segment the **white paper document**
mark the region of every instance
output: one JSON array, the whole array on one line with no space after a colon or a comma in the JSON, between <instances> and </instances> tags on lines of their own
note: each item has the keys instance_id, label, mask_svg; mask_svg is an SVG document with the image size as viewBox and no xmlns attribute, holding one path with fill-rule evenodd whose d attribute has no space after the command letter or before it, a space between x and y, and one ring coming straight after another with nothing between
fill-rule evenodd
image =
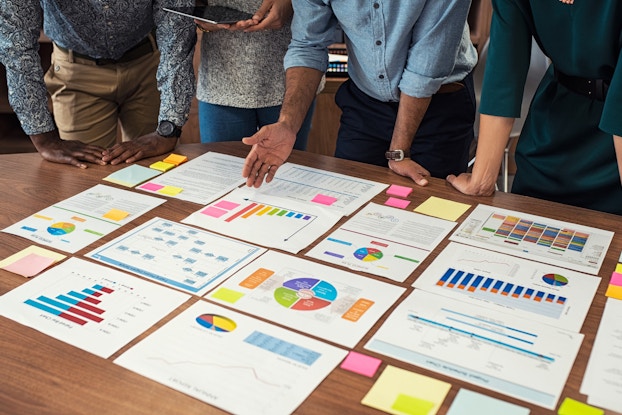
<instances>
[{"instance_id":1,"label":"white paper document","mask_svg":"<svg viewBox=\"0 0 622 415\"><path fill-rule=\"evenodd\" d=\"M283 415L293 413L345 356L347 351L241 314L203 301L199 301L116 359L115 363L158 382L229 412L240 415Z\"/></svg>"},{"instance_id":2,"label":"white paper document","mask_svg":"<svg viewBox=\"0 0 622 415\"><path fill-rule=\"evenodd\" d=\"M244 183L246 179L242 178L242 171L244 159L239 157L213 152L208 152L140 185L137 189L157 194L163 194L162 192L171 187L182 190L174 195L166 194L168 196L200 204L206 204L223 195Z\"/></svg>"},{"instance_id":3,"label":"white paper document","mask_svg":"<svg viewBox=\"0 0 622 415\"><path fill-rule=\"evenodd\" d=\"M471 213L450 238L451 240L502 252L537 261L549 263L587 273L598 274L601 266L613 237L613 232L513 211L480 204Z\"/></svg>"},{"instance_id":4,"label":"white paper document","mask_svg":"<svg viewBox=\"0 0 622 415\"><path fill-rule=\"evenodd\" d=\"M523 400L550 409L555 408L581 344L583 335L527 320L512 314L506 314L416 289L399 305L365 346L369 350Z\"/></svg>"},{"instance_id":5,"label":"white paper document","mask_svg":"<svg viewBox=\"0 0 622 415\"><path fill-rule=\"evenodd\" d=\"M242 187L203 207L183 220L182 222L257 244L268 247L281 249L292 253L296 253L305 248L334 226L343 217L340 213L318 206L301 203L288 199L258 194L252 188Z\"/></svg>"},{"instance_id":6,"label":"white paper document","mask_svg":"<svg viewBox=\"0 0 622 415\"><path fill-rule=\"evenodd\" d=\"M369 273L402 282L425 260L430 253L449 233L457 223L412 212L373 203L369 203L335 231L315 245L307 254L308 256L355 270Z\"/></svg>"},{"instance_id":7,"label":"white paper document","mask_svg":"<svg viewBox=\"0 0 622 415\"><path fill-rule=\"evenodd\" d=\"M198 295L203 295L211 287L263 253L266 249L240 241L160 218L154 218L144 224L87 254L91 258L116 267Z\"/></svg>"},{"instance_id":8,"label":"white paper document","mask_svg":"<svg viewBox=\"0 0 622 415\"><path fill-rule=\"evenodd\" d=\"M608 298L605 307L591 352L581 387L580 392L587 395L587 403L616 412L622 412L622 300Z\"/></svg>"},{"instance_id":9,"label":"white paper document","mask_svg":"<svg viewBox=\"0 0 622 415\"><path fill-rule=\"evenodd\" d=\"M63 262L0 297L0 314L59 340L104 358L107 358L190 298L189 295L152 283L110 268L74 257Z\"/></svg>"},{"instance_id":10,"label":"white paper document","mask_svg":"<svg viewBox=\"0 0 622 415\"><path fill-rule=\"evenodd\" d=\"M414 287L491 309L495 311L511 313L516 316L576 332L580 331L601 279L595 276L581 273L556 266L541 263L457 243L450 243L434 260L417 279L413 285Z\"/></svg>"},{"instance_id":11,"label":"white paper document","mask_svg":"<svg viewBox=\"0 0 622 415\"><path fill-rule=\"evenodd\" d=\"M3 231L20 236L46 246L50 246L65 252L74 253L112 232L166 201L163 199L113 187L99 184L74 196L42 210L4 229Z\"/></svg>"},{"instance_id":12,"label":"white paper document","mask_svg":"<svg viewBox=\"0 0 622 415\"><path fill-rule=\"evenodd\" d=\"M263 184L260 188L256 190L258 194L281 197L299 202L323 206L331 210L337 211L342 215L349 215L369 201L389 185L368 180L357 177L345 175L291 163L284 163L278 170L272 182Z\"/></svg>"},{"instance_id":13,"label":"white paper document","mask_svg":"<svg viewBox=\"0 0 622 415\"><path fill-rule=\"evenodd\" d=\"M235 274L206 296L209 299L311 335L349 347L354 347L358 342L405 290L401 287L386 283L278 252L269 251Z\"/></svg>"}]
</instances>

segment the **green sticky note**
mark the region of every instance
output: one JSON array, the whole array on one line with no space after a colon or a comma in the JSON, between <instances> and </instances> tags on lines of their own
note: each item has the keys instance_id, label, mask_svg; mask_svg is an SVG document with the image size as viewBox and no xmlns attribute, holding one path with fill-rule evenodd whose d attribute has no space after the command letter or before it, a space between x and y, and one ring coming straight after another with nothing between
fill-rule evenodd
<instances>
[{"instance_id":1,"label":"green sticky note","mask_svg":"<svg viewBox=\"0 0 622 415\"><path fill-rule=\"evenodd\" d=\"M214 292L211 296L213 298L225 301L232 304L236 302L245 295L243 293L226 288L223 287Z\"/></svg>"},{"instance_id":2,"label":"green sticky note","mask_svg":"<svg viewBox=\"0 0 622 415\"><path fill-rule=\"evenodd\" d=\"M570 398L566 397L560 406L558 412L559 415L603 415L604 411L598 408L583 403Z\"/></svg>"},{"instance_id":3,"label":"green sticky note","mask_svg":"<svg viewBox=\"0 0 622 415\"><path fill-rule=\"evenodd\" d=\"M403 394L399 394L391 407L396 410L406 414L413 415L428 415L430 411L435 405L433 402L427 401L416 397Z\"/></svg>"}]
</instances>

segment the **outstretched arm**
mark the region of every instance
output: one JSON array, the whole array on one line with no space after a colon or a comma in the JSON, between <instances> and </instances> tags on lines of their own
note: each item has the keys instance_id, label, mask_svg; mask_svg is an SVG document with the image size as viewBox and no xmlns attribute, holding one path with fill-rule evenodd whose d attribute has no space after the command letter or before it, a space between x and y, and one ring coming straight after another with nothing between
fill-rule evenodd
<instances>
[{"instance_id":1,"label":"outstretched arm","mask_svg":"<svg viewBox=\"0 0 622 415\"><path fill-rule=\"evenodd\" d=\"M622 137L614 135L613 137L618 167L621 183L622 185Z\"/></svg>"}]
</instances>

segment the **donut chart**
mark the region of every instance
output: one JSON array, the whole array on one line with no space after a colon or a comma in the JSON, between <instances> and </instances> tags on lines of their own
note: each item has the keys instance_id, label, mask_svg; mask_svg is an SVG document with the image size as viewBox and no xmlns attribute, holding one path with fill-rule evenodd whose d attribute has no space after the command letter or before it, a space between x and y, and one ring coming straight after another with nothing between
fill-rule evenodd
<instances>
[{"instance_id":1,"label":"donut chart","mask_svg":"<svg viewBox=\"0 0 622 415\"><path fill-rule=\"evenodd\" d=\"M197 317L196 320L198 324L210 330L218 332L231 332L236 329L237 325L234 321L226 317L218 315L212 314L202 314Z\"/></svg>"},{"instance_id":2,"label":"donut chart","mask_svg":"<svg viewBox=\"0 0 622 415\"><path fill-rule=\"evenodd\" d=\"M48 233L52 235L59 236L65 235L70 233L74 231L76 227L75 226L74 224L66 222L59 222L52 225L47 228Z\"/></svg>"},{"instance_id":3,"label":"donut chart","mask_svg":"<svg viewBox=\"0 0 622 415\"><path fill-rule=\"evenodd\" d=\"M333 285L325 281L313 278L297 278L283 282L283 285L274 291L274 299L281 305L289 309L305 311L316 310L329 306L337 297L337 290Z\"/></svg>"},{"instance_id":4,"label":"donut chart","mask_svg":"<svg viewBox=\"0 0 622 415\"><path fill-rule=\"evenodd\" d=\"M554 274L552 273L550 274L545 274L542 278L543 282L550 285L555 286L564 286L568 283L568 279L558 274Z\"/></svg>"},{"instance_id":5,"label":"donut chart","mask_svg":"<svg viewBox=\"0 0 622 415\"><path fill-rule=\"evenodd\" d=\"M378 260L383 257L383 253L379 250L375 248L364 247L358 249L353 253L354 257L362 261L366 262L370 262Z\"/></svg>"}]
</instances>

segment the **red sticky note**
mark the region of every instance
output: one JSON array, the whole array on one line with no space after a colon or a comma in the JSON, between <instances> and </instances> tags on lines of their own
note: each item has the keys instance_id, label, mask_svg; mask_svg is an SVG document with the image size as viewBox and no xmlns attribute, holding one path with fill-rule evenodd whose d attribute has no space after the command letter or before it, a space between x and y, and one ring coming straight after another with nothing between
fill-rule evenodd
<instances>
[{"instance_id":1,"label":"red sticky note","mask_svg":"<svg viewBox=\"0 0 622 415\"><path fill-rule=\"evenodd\" d=\"M387 189L386 193L389 195L401 197L406 197L411 193L413 189L409 187L402 186L396 185L392 185Z\"/></svg>"},{"instance_id":2,"label":"red sticky note","mask_svg":"<svg viewBox=\"0 0 622 415\"><path fill-rule=\"evenodd\" d=\"M330 196L319 194L317 194L312 200L312 202L314 202L330 206L331 205L336 201L339 199Z\"/></svg>"},{"instance_id":3,"label":"red sticky note","mask_svg":"<svg viewBox=\"0 0 622 415\"><path fill-rule=\"evenodd\" d=\"M140 186L139 188L151 191L157 191L163 188L164 186L155 183L149 182Z\"/></svg>"}]
</instances>

